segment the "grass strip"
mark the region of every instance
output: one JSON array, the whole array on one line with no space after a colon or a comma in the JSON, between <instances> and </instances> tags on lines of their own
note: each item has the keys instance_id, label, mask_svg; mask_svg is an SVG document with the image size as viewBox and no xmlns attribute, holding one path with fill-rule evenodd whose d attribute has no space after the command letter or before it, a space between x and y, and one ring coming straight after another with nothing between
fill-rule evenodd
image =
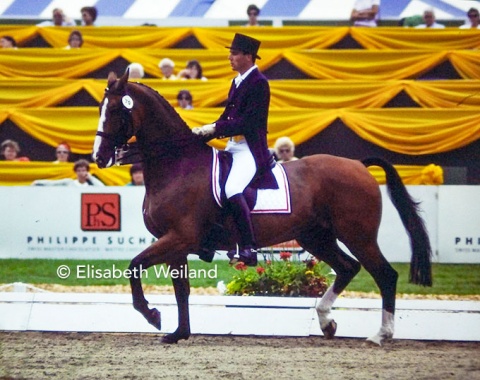
<instances>
[{"instance_id":1,"label":"grass strip","mask_svg":"<svg viewBox=\"0 0 480 380\"><path fill-rule=\"evenodd\" d=\"M129 285L129 279L122 274L115 279L115 269L117 275L128 268L129 260L76 260L54 259L0 259L0 284L7 284L15 282L22 282L32 284L57 284L71 286ZM425 294L440 295L444 294L465 295L480 295L480 264L432 264L434 287L422 287L408 283L409 264L403 263L393 263L392 265L399 273L397 292L407 294ZM210 264L196 260L191 260L188 265L188 271L198 277L190 280L192 287L215 287L219 281L223 281L226 285L237 271L229 266L227 261L217 260ZM360 272L349 285L346 290L353 291L379 293L377 286L371 276L362 268ZM168 269L164 266L163 270L158 266L142 273L142 283L149 285L171 285L171 279L168 275ZM71 272L68 278L60 278L57 271L60 266L67 266Z\"/></svg>"}]
</instances>

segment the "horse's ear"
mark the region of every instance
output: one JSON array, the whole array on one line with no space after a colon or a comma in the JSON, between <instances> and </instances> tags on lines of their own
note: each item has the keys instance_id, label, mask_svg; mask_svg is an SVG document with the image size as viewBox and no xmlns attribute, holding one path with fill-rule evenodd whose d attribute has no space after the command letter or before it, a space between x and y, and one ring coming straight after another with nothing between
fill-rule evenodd
<instances>
[{"instance_id":1,"label":"horse's ear","mask_svg":"<svg viewBox=\"0 0 480 380\"><path fill-rule=\"evenodd\" d=\"M116 81L117 80L117 76L115 72L114 73L113 71L109 73L108 78L108 87L111 88Z\"/></svg>"},{"instance_id":2,"label":"horse's ear","mask_svg":"<svg viewBox=\"0 0 480 380\"><path fill-rule=\"evenodd\" d=\"M129 75L129 69L127 69L124 75L119 79L118 88L118 89L123 90L125 87L128 81Z\"/></svg>"}]
</instances>

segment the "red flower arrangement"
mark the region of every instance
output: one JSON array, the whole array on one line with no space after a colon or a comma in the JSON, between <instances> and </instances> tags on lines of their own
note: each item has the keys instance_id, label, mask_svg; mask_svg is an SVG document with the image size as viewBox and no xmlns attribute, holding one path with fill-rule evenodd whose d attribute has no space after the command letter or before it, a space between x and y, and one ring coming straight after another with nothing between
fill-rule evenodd
<instances>
[{"instance_id":1,"label":"red flower arrangement","mask_svg":"<svg viewBox=\"0 0 480 380\"><path fill-rule=\"evenodd\" d=\"M318 262L314 257L309 257L306 261L292 260L292 252L281 252L279 255L280 260L266 260L265 264L254 268L248 268L242 263L238 263L235 267L236 271L231 280L227 285L227 294L234 295L277 296L288 296L321 297L327 289L331 281L331 275L330 268L322 262Z\"/></svg>"}]
</instances>

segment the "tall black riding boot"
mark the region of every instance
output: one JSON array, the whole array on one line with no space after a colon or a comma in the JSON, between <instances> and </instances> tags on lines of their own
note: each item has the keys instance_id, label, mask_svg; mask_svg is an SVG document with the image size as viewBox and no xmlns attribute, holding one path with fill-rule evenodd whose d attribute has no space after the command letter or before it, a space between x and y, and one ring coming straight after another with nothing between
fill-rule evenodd
<instances>
[{"instance_id":1,"label":"tall black riding boot","mask_svg":"<svg viewBox=\"0 0 480 380\"><path fill-rule=\"evenodd\" d=\"M257 259L256 242L255 240L253 226L250 215L250 210L243 194L237 194L228 199L230 208L238 231L240 236L240 242L239 257L238 261L242 261L249 266L257 266Z\"/></svg>"}]
</instances>

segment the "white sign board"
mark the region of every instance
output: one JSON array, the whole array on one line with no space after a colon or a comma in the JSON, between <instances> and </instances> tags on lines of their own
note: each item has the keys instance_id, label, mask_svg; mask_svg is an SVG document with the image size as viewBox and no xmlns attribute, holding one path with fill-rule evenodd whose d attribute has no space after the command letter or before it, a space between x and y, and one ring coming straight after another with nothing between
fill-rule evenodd
<instances>
[{"instance_id":1,"label":"white sign board","mask_svg":"<svg viewBox=\"0 0 480 380\"><path fill-rule=\"evenodd\" d=\"M131 259L152 243L156 239L145 229L142 213L142 204L145 191L145 187L110 187L89 189L70 187L1 187L0 192L0 212L2 216L0 220L1 239L0 248L0 258L31 258L110 259Z\"/></svg>"},{"instance_id":2,"label":"white sign board","mask_svg":"<svg viewBox=\"0 0 480 380\"><path fill-rule=\"evenodd\" d=\"M444 263L480 263L480 186L441 186L439 189L439 224L438 228L439 236L439 244L441 248L439 255L440 261Z\"/></svg>"},{"instance_id":3,"label":"white sign board","mask_svg":"<svg viewBox=\"0 0 480 380\"><path fill-rule=\"evenodd\" d=\"M142 208L145 187L128 187L86 188L67 187L0 187L0 258L132 259L156 239L144 227ZM431 241L434 262L455 263L480 263L480 186L406 186L413 199L421 202L420 207ZM385 186L381 186L383 209L379 235L379 246L389 262L409 262L411 255L409 240L398 214L387 194Z\"/></svg>"}]
</instances>

